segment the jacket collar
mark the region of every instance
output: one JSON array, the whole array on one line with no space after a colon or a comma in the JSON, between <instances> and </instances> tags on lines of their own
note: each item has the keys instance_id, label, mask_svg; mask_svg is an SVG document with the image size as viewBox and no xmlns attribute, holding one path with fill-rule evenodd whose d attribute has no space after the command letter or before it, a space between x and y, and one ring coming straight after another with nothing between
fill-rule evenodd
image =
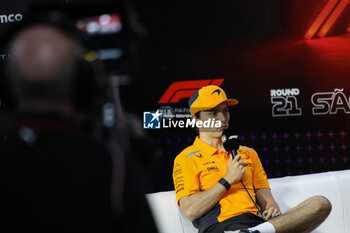
<instances>
[{"instance_id":1,"label":"jacket collar","mask_svg":"<svg viewBox=\"0 0 350 233\"><path fill-rule=\"evenodd\" d=\"M218 149L210 145L203 141L197 136L193 144L196 147L202 152L206 154L211 155L215 154L218 150Z\"/></svg>"}]
</instances>

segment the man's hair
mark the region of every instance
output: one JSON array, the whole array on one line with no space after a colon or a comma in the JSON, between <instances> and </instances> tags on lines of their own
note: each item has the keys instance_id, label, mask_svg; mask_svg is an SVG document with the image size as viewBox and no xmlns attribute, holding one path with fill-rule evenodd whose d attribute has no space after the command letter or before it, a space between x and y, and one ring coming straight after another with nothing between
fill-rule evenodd
<instances>
[{"instance_id":1,"label":"man's hair","mask_svg":"<svg viewBox=\"0 0 350 233\"><path fill-rule=\"evenodd\" d=\"M71 100L74 82L74 77L75 77L79 67L79 58L72 52L71 56L67 56L65 61L62 60L57 62L56 66L58 69L53 70L52 73L44 75L42 80L31 80L33 75L26 73L25 69L23 69L23 63L17 61L15 58L9 61L6 67L6 72L15 95L18 101L25 100ZM67 36L67 42L72 50L78 45L71 37ZM51 28L60 33L61 30L51 25L41 24ZM42 26L39 24L30 27L24 30L29 30L37 26Z\"/></svg>"}]
</instances>

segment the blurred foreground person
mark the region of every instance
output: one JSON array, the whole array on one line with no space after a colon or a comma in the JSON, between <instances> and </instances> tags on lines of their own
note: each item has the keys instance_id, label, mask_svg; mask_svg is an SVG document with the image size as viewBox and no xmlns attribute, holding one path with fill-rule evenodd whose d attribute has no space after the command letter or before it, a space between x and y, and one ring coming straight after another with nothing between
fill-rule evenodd
<instances>
[{"instance_id":1,"label":"blurred foreground person","mask_svg":"<svg viewBox=\"0 0 350 233\"><path fill-rule=\"evenodd\" d=\"M0 183L1 187L0 212L0 228L2 233L13 232L58 232L63 233L92 232L96 233L119 232L112 227L115 221L112 214L111 195L112 171L112 160L109 152L100 144L93 141L85 135L74 121L76 110L74 103L74 97L75 93L74 82L78 72L79 58L83 52L82 47L74 37L59 27L49 23L37 22L26 26L16 33L9 46L9 52L11 56L6 68L8 77L16 103L16 116L11 123L6 125L0 144Z\"/></svg>"}]
</instances>

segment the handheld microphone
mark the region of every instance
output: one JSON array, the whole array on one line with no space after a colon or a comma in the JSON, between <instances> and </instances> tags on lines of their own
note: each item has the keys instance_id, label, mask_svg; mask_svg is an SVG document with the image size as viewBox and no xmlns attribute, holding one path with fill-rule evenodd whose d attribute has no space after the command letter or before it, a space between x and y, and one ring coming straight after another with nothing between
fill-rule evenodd
<instances>
[{"instance_id":1,"label":"handheld microphone","mask_svg":"<svg viewBox=\"0 0 350 233\"><path fill-rule=\"evenodd\" d=\"M237 135L223 135L222 137L223 145L226 151L230 151L234 159L237 154L237 150L239 149L240 143L239 136Z\"/></svg>"}]
</instances>

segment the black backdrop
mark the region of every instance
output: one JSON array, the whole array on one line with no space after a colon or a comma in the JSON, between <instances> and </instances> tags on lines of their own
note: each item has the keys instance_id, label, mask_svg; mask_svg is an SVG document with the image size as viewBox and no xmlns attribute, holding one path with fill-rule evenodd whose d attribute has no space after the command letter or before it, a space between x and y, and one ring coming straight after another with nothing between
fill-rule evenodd
<instances>
[{"instance_id":1,"label":"black backdrop","mask_svg":"<svg viewBox=\"0 0 350 233\"><path fill-rule=\"evenodd\" d=\"M130 85L121 87L121 98L126 109L138 116L141 124L143 111L155 111L159 108L167 106L173 108L187 107L188 99L184 98L177 103L158 104L159 100L173 82L180 81L214 79L224 79L222 86L228 96L239 99L240 104L231 110L231 128L241 135L242 144L256 149L269 177L277 177L345 169L350 167L349 141L350 127L350 38L347 32L350 22L350 5L345 9L331 29L327 37L305 40L304 35L329 0L289 0L285 1L271 0L219 1L164 1L158 0L142 1L138 0L133 2L140 19L148 29L148 38L141 43L141 60L138 74ZM158 149L157 155L147 167L152 175L152 186L149 191L173 190L171 176L173 160L180 151L193 142L194 132L181 129L171 130L167 129L145 130L148 138L154 142ZM25 17L25 11L32 1L25 0L1 1L0 15L21 14ZM271 90L285 90L297 89L297 93L271 97ZM0 23L0 32L5 32L10 23Z\"/></svg>"}]
</instances>

